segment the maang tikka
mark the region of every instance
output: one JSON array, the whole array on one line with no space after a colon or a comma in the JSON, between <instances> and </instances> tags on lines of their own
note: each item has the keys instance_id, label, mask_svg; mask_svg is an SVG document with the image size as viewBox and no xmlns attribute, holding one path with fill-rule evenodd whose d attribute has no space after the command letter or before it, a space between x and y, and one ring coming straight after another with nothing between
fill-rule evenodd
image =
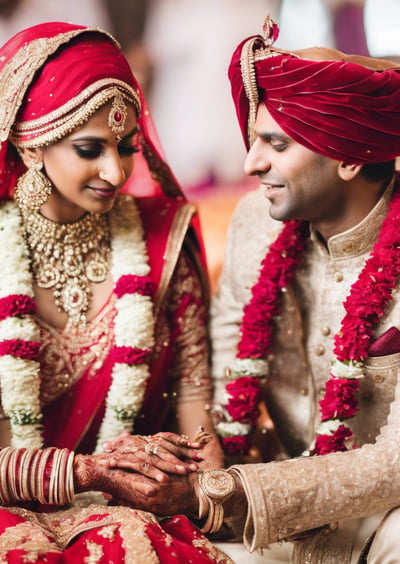
<instances>
[{"instance_id":1,"label":"maang tikka","mask_svg":"<svg viewBox=\"0 0 400 564\"><path fill-rule=\"evenodd\" d=\"M45 203L51 194L52 184L46 175L41 172L43 166L43 162L31 162L28 169L18 180L15 191L14 198L21 209L36 211Z\"/></svg>"},{"instance_id":2,"label":"maang tikka","mask_svg":"<svg viewBox=\"0 0 400 564\"><path fill-rule=\"evenodd\" d=\"M123 97L121 93L117 90L112 103L108 118L108 124L110 128L116 134L119 141L121 138L120 134L124 132L125 124L127 116L127 107Z\"/></svg>"}]
</instances>

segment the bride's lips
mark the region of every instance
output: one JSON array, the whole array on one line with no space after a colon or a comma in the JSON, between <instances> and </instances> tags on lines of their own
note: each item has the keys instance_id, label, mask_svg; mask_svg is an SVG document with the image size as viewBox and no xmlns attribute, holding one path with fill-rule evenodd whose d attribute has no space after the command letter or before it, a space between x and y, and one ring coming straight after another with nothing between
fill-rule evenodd
<instances>
[{"instance_id":1,"label":"bride's lips","mask_svg":"<svg viewBox=\"0 0 400 564\"><path fill-rule=\"evenodd\" d=\"M117 192L118 191L114 188L101 188L91 187L90 185L89 189L97 196L101 198L111 198L115 196Z\"/></svg>"}]
</instances>

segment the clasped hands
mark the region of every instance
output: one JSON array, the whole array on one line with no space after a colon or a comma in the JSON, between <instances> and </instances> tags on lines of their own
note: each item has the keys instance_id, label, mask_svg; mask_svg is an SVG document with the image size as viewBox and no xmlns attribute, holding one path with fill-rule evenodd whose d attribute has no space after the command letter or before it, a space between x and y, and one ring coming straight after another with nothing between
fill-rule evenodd
<instances>
[{"instance_id":1,"label":"clasped hands","mask_svg":"<svg viewBox=\"0 0 400 564\"><path fill-rule=\"evenodd\" d=\"M74 465L75 488L77 492L92 490L102 491L110 503L126 505L161 515L184 513L195 517L198 511L197 472L203 459L205 445L217 439L201 431L192 441L185 436L164 432L149 437L145 436L124 434L103 445L104 453L92 455L76 455Z\"/></svg>"}]
</instances>

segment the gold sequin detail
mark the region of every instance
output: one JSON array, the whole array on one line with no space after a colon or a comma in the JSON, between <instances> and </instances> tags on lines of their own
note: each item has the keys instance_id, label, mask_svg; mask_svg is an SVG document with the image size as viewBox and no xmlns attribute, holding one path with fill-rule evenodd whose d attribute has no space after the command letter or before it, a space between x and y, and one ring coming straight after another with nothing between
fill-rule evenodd
<instances>
[{"instance_id":1,"label":"gold sequin detail","mask_svg":"<svg viewBox=\"0 0 400 564\"><path fill-rule=\"evenodd\" d=\"M30 85L36 71L46 62L47 58L55 52L62 44L67 43L76 36L85 32L97 32L109 37L112 42L119 46L118 42L108 33L95 27L72 30L66 33L61 33L53 37L44 37L28 42L22 46L15 55L6 62L0 73L0 95L2 102L0 109L0 142L7 141L11 128L26 92Z\"/></svg>"},{"instance_id":2,"label":"gold sequin detail","mask_svg":"<svg viewBox=\"0 0 400 564\"><path fill-rule=\"evenodd\" d=\"M19 147L38 147L53 143L67 135L76 128L84 124L100 107L113 98L132 103L138 112L140 111L140 98L134 89L122 81L111 78L100 80L92 84L69 101L52 112L33 120L17 123L13 126L10 137L13 143Z\"/></svg>"}]
</instances>

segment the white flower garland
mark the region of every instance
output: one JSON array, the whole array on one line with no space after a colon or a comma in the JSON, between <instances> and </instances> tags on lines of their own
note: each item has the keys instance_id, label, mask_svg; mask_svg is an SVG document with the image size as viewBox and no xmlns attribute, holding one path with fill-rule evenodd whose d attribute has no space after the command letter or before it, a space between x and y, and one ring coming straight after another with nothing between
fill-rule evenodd
<instances>
[{"instance_id":1,"label":"white flower garland","mask_svg":"<svg viewBox=\"0 0 400 564\"><path fill-rule=\"evenodd\" d=\"M128 365L124 363L114 363L112 382L106 400L106 412L99 433L96 452L101 451L101 445L104 441L117 436L125 431L132 431L135 418L142 406L147 381L150 376L149 367L147 363L136 365ZM115 282L123 275L132 274L140 276L147 276L150 271L142 224L139 212L132 199L128 199L124 204L123 214L116 213L110 215L110 223L112 238L112 277ZM144 296L136 293L123 295L117 302L117 313L115 327L115 340L116 346L128 346L141 349L152 349L154 345L154 328L155 324L152 299L148 296Z\"/></svg>"},{"instance_id":2,"label":"white flower garland","mask_svg":"<svg viewBox=\"0 0 400 564\"><path fill-rule=\"evenodd\" d=\"M345 362L339 361L338 359L334 359L332 363L331 374L338 378L355 379L359 379L365 377L364 370L364 366L362 363L353 361Z\"/></svg>"},{"instance_id":3,"label":"white flower garland","mask_svg":"<svg viewBox=\"0 0 400 564\"><path fill-rule=\"evenodd\" d=\"M0 357L0 382L2 390L2 404L5 415L11 419L12 446L42 448L43 444L40 399L40 365L37 361L18 358L7 354ZM150 371L147 363L133 365L115 363L112 375L112 381L106 400L106 411L99 433L95 452L100 451L103 442L117 436L122 432L133 429L134 420L141 408ZM150 270L140 215L133 198L125 197L121 206L117 205L110 214L110 221L112 244L112 260L111 273L115 284L122 275L148 276ZM0 247L2 251L3 274L0 278L0 299L13 294L19 294L33 298L33 282L29 267L29 253L24 237L24 232L19 210L14 202L6 202L0 208ZM116 302L117 313L115 321L115 345L149 350L154 346L154 316L152 298L138 293L126 293ZM40 343L40 330L30 315L6 317L0 321L0 341L19 339Z\"/></svg>"},{"instance_id":4,"label":"white flower garland","mask_svg":"<svg viewBox=\"0 0 400 564\"><path fill-rule=\"evenodd\" d=\"M260 358L235 358L232 364L231 373L231 378L239 378L245 376L250 376L255 377L264 378L268 375L269 367L268 361L264 359Z\"/></svg>"}]
</instances>

